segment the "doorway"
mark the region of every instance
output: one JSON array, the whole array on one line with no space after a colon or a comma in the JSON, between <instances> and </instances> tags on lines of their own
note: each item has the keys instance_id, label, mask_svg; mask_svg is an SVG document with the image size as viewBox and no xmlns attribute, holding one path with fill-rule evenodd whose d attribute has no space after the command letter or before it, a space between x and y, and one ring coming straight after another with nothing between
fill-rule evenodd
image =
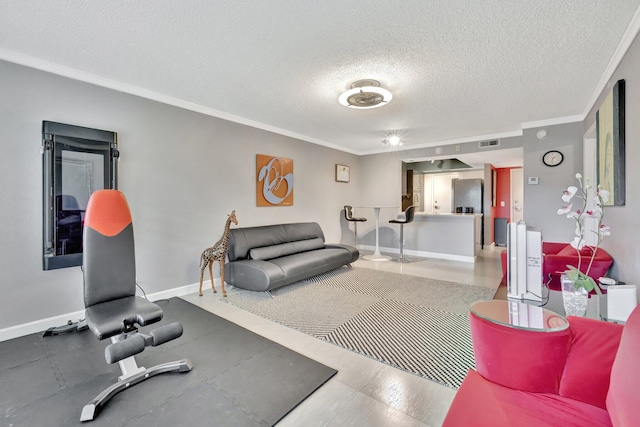
<instances>
[{"instance_id":1,"label":"doorway","mask_svg":"<svg viewBox=\"0 0 640 427\"><path fill-rule=\"evenodd\" d=\"M523 198L524 188L524 176L522 167L515 169L511 169L510 174L511 211L511 222L517 222L523 220L524 204Z\"/></svg>"}]
</instances>

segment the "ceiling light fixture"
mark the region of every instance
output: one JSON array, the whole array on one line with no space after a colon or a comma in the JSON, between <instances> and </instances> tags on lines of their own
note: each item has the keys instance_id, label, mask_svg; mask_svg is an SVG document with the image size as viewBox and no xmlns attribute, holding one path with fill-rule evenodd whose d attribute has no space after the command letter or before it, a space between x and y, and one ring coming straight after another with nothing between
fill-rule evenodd
<instances>
[{"instance_id":1,"label":"ceiling light fixture","mask_svg":"<svg viewBox=\"0 0 640 427\"><path fill-rule=\"evenodd\" d=\"M386 145L397 146L402 145L402 141L400 137L397 133L391 132L390 132L382 142Z\"/></svg>"},{"instance_id":2,"label":"ceiling light fixture","mask_svg":"<svg viewBox=\"0 0 640 427\"><path fill-rule=\"evenodd\" d=\"M387 104L394 96L387 90L381 87L378 81L370 79L362 79L351 84L351 88L340 95L338 99L341 104L350 108L363 109L367 109L376 108Z\"/></svg>"}]
</instances>

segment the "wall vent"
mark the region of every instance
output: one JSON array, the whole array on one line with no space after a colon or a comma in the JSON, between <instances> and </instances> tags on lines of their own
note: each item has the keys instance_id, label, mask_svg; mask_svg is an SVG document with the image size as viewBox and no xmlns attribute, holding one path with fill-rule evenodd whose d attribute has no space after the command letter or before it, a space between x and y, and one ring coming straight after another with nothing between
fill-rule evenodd
<instances>
[{"instance_id":1,"label":"wall vent","mask_svg":"<svg viewBox=\"0 0 640 427\"><path fill-rule=\"evenodd\" d=\"M500 140L489 140L487 141L481 141L477 144L479 144L479 148L484 148L495 147L500 145Z\"/></svg>"}]
</instances>

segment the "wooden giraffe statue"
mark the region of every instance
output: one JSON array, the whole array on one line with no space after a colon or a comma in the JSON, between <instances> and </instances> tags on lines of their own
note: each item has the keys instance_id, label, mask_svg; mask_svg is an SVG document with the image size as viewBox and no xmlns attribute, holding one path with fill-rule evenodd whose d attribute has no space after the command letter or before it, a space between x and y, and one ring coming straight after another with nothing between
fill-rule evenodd
<instances>
[{"instance_id":1,"label":"wooden giraffe statue","mask_svg":"<svg viewBox=\"0 0 640 427\"><path fill-rule=\"evenodd\" d=\"M227 250L227 246L229 238L230 226L232 221L237 227L238 223L234 210L228 216L222 237L215 245L204 250L201 255L200 262L201 271L200 280L199 295L202 296L202 286L204 273L205 269L208 265L213 293L217 292L214 285L214 281L212 273L212 265L214 261L219 261L222 292L223 296L227 296L225 288L224 271L224 267Z\"/></svg>"}]
</instances>

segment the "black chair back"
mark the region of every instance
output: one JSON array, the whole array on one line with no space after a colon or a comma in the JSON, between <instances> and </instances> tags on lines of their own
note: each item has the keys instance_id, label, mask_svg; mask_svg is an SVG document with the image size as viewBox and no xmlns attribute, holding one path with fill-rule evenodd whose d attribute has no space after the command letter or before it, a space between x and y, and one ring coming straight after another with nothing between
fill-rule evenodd
<instances>
[{"instance_id":1,"label":"black chair back","mask_svg":"<svg viewBox=\"0 0 640 427\"><path fill-rule=\"evenodd\" d=\"M347 221L351 221L353 217L352 210L353 209L352 206L346 205L344 207L344 212L345 218Z\"/></svg>"},{"instance_id":2,"label":"black chair back","mask_svg":"<svg viewBox=\"0 0 640 427\"><path fill-rule=\"evenodd\" d=\"M107 189L94 192L89 200L85 216L83 243L84 248L83 255L84 297L85 307L121 298L136 295L136 279L133 226L130 211L124 195L120 191Z\"/></svg>"},{"instance_id":3,"label":"black chair back","mask_svg":"<svg viewBox=\"0 0 640 427\"><path fill-rule=\"evenodd\" d=\"M405 211L405 223L410 223L412 222L414 218L415 206L411 205L413 206L409 206Z\"/></svg>"}]
</instances>

